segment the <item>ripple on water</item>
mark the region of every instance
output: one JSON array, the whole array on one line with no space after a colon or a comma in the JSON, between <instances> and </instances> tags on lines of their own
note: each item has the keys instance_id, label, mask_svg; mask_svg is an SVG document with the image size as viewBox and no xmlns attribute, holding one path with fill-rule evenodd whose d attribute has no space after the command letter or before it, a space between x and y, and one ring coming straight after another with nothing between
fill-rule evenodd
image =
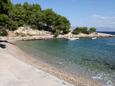
<instances>
[{"instance_id":1,"label":"ripple on water","mask_svg":"<svg viewBox=\"0 0 115 86\"><path fill-rule=\"evenodd\" d=\"M95 80L100 81L104 83L104 86L114 86L113 83L109 78L109 74L101 73L98 74L94 76L92 76L92 79Z\"/></svg>"},{"instance_id":2,"label":"ripple on water","mask_svg":"<svg viewBox=\"0 0 115 86\"><path fill-rule=\"evenodd\" d=\"M81 71L86 69L86 71L83 71L84 76L85 75L93 79L104 83L105 85L106 86L115 86L115 45L115 38L100 38L96 40L84 39L82 39L74 41L65 40L61 39L62 40L57 39L53 40L47 40L29 41L24 41L18 42L19 47L36 57L38 60L39 58L58 68L66 69L68 73L69 72L72 72L73 74L77 72L78 72L82 73L83 72Z\"/></svg>"}]
</instances>

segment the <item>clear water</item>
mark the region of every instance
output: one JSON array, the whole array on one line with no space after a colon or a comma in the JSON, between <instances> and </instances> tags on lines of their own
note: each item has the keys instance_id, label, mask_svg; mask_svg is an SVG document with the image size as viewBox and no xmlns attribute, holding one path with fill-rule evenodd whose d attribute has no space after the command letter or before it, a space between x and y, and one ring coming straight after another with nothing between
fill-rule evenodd
<instances>
[{"instance_id":1,"label":"clear water","mask_svg":"<svg viewBox=\"0 0 115 86\"><path fill-rule=\"evenodd\" d=\"M108 34L115 35L115 32L110 32L106 31L106 32L101 31L97 31L99 32Z\"/></svg>"},{"instance_id":2,"label":"clear water","mask_svg":"<svg viewBox=\"0 0 115 86\"><path fill-rule=\"evenodd\" d=\"M57 68L59 68L69 73L73 74L77 74L79 73L86 76L91 78L92 79L97 80L105 84L105 86L115 86L115 38L99 38L95 40L87 39L82 39L73 41L62 39L43 40L29 41L20 41L16 43L21 49L28 53L32 54L35 58L40 59L41 59L49 64L51 64Z\"/></svg>"}]
</instances>

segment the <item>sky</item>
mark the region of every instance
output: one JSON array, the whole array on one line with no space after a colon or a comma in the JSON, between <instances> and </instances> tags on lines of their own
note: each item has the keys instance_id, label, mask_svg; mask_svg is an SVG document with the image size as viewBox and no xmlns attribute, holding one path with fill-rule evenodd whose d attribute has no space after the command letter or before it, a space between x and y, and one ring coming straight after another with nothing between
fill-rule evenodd
<instances>
[{"instance_id":1,"label":"sky","mask_svg":"<svg viewBox=\"0 0 115 86\"><path fill-rule=\"evenodd\" d=\"M40 4L43 9L51 8L56 12L68 18L70 21L72 27L83 26L92 27L96 27L99 29L97 30L104 31L115 31L115 0L12 0L13 3L21 3L28 2L32 4L32 3L36 3Z\"/></svg>"}]
</instances>

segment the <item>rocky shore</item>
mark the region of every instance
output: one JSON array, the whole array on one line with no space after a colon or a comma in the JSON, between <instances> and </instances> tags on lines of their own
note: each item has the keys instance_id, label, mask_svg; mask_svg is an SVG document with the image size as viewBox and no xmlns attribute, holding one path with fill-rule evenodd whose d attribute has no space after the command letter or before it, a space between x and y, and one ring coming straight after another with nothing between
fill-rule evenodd
<instances>
[{"instance_id":1,"label":"rocky shore","mask_svg":"<svg viewBox=\"0 0 115 86\"><path fill-rule=\"evenodd\" d=\"M45 39L43 40L48 39L53 39L54 37L54 36L51 32L40 30L36 30L32 29L29 27L21 27L15 31L11 31L7 32L10 34L6 37L0 37L0 40L7 40L11 41L22 40L36 40ZM99 33L95 32L90 34L86 34L80 33L76 35L72 34L72 32L69 33L64 35L60 35L56 38L63 38L67 39L71 37L72 38L87 38L100 37L98 38L103 37L115 37L115 35L107 34L103 33Z\"/></svg>"},{"instance_id":2,"label":"rocky shore","mask_svg":"<svg viewBox=\"0 0 115 86\"><path fill-rule=\"evenodd\" d=\"M70 33L65 35L59 35L58 38L70 38L68 37L75 38L88 38L99 37L97 38L106 37L115 37L115 35L107 34L103 33L99 33L95 32L96 33L86 34L80 33L76 35Z\"/></svg>"}]
</instances>

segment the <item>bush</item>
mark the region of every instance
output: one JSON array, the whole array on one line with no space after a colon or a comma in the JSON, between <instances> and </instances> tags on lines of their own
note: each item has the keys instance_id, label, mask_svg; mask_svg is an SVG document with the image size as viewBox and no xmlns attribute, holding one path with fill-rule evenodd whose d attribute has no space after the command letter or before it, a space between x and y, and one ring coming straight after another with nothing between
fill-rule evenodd
<instances>
[{"instance_id":1,"label":"bush","mask_svg":"<svg viewBox=\"0 0 115 86\"><path fill-rule=\"evenodd\" d=\"M96 28L92 27L93 28L82 27L78 27L74 29L72 33L75 34L84 33L85 34L89 34L95 32L96 32Z\"/></svg>"},{"instance_id":2,"label":"bush","mask_svg":"<svg viewBox=\"0 0 115 86\"><path fill-rule=\"evenodd\" d=\"M17 30L18 26L17 22L15 21L11 21L9 22L7 28L8 26L9 30L13 31Z\"/></svg>"},{"instance_id":3,"label":"bush","mask_svg":"<svg viewBox=\"0 0 115 86\"><path fill-rule=\"evenodd\" d=\"M83 34L88 34L89 32L88 33L88 28L86 27L76 27L78 28L74 29L72 33L74 34L85 33Z\"/></svg>"},{"instance_id":4,"label":"bush","mask_svg":"<svg viewBox=\"0 0 115 86\"><path fill-rule=\"evenodd\" d=\"M67 29L62 31L64 32L62 33L63 35L69 33L70 31L71 30Z\"/></svg>"},{"instance_id":5,"label":"bush","mask_svg":"<svg viewBox=\"0 0 115 86\"><path fill-rule=\"evenodd\" d=\"M54 38L58 37L58 36L60 32L59 30L56 30L54 34Z\"/></svg>"},{"instance_id":6,"label":"bush","mask_svg":"<svg viewBox=\"0 0 115 86\"><path fill-rule=\"evenodd\" d=\"M74 34L79 34L78 28L79 29L78 27L71 32Z\"/></svg>"},{"instance_id":7,"label":"bush","mask_svg":"<svg viewBox=\"0 0 115 86\"><path fill-rule=\"evenodd\" d=\"M8 32L4 29L0 29L0 36L7 36L8 34Z\"/></svg>"},{"instance_id":8,"label":"bush","mask_svg":"<svg viewBox=\"0 0 115 86\"><path fill-rule=\"evenodd\" d=\"M91 33L96 32L96 28L95 27L91 27L90 29L89 27L89 32Z\"/></svg>"},{"instance_id":9,"label":"bush","mask_svg":"<svg viewBox=\"0 0 115 86\"><path fill-rule=\"evenodd\" d=\"M0 14L0 25L5 27L6 25L9 20L7 15L5 14Z\"/></svg>"}]
</instances>

